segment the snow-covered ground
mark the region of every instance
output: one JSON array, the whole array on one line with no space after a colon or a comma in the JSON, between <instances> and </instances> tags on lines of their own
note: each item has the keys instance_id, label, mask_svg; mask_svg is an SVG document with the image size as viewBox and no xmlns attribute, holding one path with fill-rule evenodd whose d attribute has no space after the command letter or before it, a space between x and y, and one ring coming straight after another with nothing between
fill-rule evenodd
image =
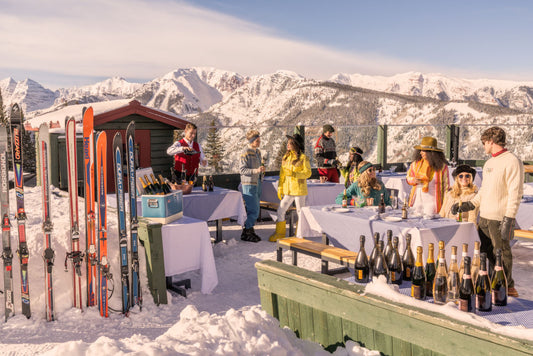
<instances>
[{"instance_id":1,"label":"snow-covered ground","mask_svg":"<svg viewBox=\"0 0 533 356\"><path fill-rule=\"evenodd\" d=\"M255 229L264 239L258 244L243 242L239 239L241 229L233 223L226 222L224 228L225 243L217 244L214 248L219 283L211 295L201 294L199 270L180 276L190 278L193 285L186 298L169 293L169 305L155 306L147 288L144 253L141 246L141 266L144 300L142 312L135 308L128 318L119 313L113 313L106 319L100 317L95 307L81 311L71 308L71 271L65 273L63 266L65 254L68 249L68 200L66 192L54 189L52 196L52 211L54 223L53 247L56 252L54 279L56 322L46 322L44 318L44 293L42 249L41 187L26 188L27 233L30 250L30 289L33 316L28 321L20 312L19 262L14 261L16 315L5 322L0 318L0 347L4 355L44 354L51 355L119 355L133 353L139 355L306 355L328 355L319 344L298 339L288 328L280 329L277 321L261 310L255 262L275 258L275 245L266 240L275 226L271 223L260 224ZM533 287L528 283L533 267L533 243L519 241L513 248L515 259L514 275L517 289L522 298L533 299ZM108 228L109 252L113 275L118 277L118 240L116 216L110 211ZM347 347L337 349L334 355L379 355L377 351L367 350L350 341ZM321 270L319 261L302 255L298 260L299 266L317 271ZM110 300L111 308L120 309L121 303L118 288ZM386 285L377 283L369 289L378 294L390 291ZM12 228L13 250L17 245L17 232ZM14 190L10 190L12 211L15 203ZM80 218L83 213L83 203L80 198ZM12 226L17 227L12 213ZM4 300L0 295L0 306Z\"/></svg>"}]
</instances>

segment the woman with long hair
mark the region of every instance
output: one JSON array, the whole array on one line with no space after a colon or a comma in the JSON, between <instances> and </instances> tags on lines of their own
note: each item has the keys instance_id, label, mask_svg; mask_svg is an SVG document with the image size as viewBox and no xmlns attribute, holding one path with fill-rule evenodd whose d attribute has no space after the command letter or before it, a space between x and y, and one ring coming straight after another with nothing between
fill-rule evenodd
<instances>
[{"instance_id":1,"label":"woman with long hair","mask_svg":"<svg viewBox=\"0 0 533 356\"><path fill-rule=\"evenodd\" d=\"M449 188L449 184L447 160L444 155L443 150L437 147L437 140L432 137L423 137L420 145L415 146L415 151L412 162L407 173L407 181L412 187L409 198L409 204L413 209L415 214L432 217L440 211L445 194Z\"/></svg>"},{"instance_id":2,"label":"woman with long hair","mask_svg":"<svg viewBox=\"0 0 533 356\"><path fill-rule=\"evenodd\" d=\"M345 178L345 187L348 188L352 183L356 182L360 174L358 167L359 163L363 161L362 155L363 153L362 149L354 145L349 152L349 159L345 166L340 168L341 175Z\"/></svg>"},{"instance_id":3,"label":"woman with long hair","mask_svg":"<svg viewBox=\"0 0 533 356\"><path fill-rule=\"evenodd\" d=\"M446 194L439 214L443 217L455 219L457 218L456 214L452 214L451 208L454 203L462 204L460 203L472 200L478 191L478 187L473 183L476 173L475 169L467 165L460 165L453 171L452 175L455 180L454 184ZM473 222L477 226L479 207L469 211L461 212L463 221Z\"/></svg>"},{"instance_id":4,"label":"woman with long hair","mask_svg":"<svg viewBox=\"0 0 533 356\"><path fill-rule=\"evenodd\" d=\"M285 216L288 209L293 202L295 203L298 216L299 216L301 207L306 205L307 189L307 180L311 175L311 169L309 160L303 152L304 148L303 138L298 133L293 136L288 136L287 151L283 157L280 170L280 176L277 193L280 200L280 204L277 210L277 216L276 229L273 235L270 236L269 241L275 242L279 239L284 238L286 234L286 227Z\"/></svg>"},{"instance_id":5,"label":"woman with long hair","mask_svg":"<svg viewBox=\"0 0 533 356\"><path fill-rule=\"evenodd\" d=\"M357 167L360 174L356 181L349 186L346 192L349 204L352 205L361 207L366 206L375 206L379 205L383 193L385 204L390 206L390 199L389 194L383 182L376 177L375 167L369 161L361 161ZM336 204L341 204L343 199L343 193L340 193L336 199Z\"/></svg>"}]
</instances>

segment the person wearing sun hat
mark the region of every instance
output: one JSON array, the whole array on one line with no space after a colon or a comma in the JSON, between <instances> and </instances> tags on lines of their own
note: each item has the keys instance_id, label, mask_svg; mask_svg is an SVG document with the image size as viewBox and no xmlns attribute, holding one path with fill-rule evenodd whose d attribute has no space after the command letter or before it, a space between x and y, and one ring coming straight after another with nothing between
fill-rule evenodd
<instances>
[{"instance_id":1,"label":"person wearing sun hat","mask_svg":"<svg viewBox=\"0 0 533 356\"><path fill-rule=\"evenodd\" d=\"M322 127L323 134L318 139L314 148L314 156L316 160L319 176L326 177L326 181L337 183L339 182L339 176L337 168L339 162L337 159L336 147L335 142L332 136L335 131L332 125L327 124Z\"/></svg>"},{"instance_id":2,"label":"person wearing sun hat","mask_svg":"<svg viewBox=\"0 0 533 356\"><path fill-rule=\"evenodd\" d=\"M341 175L345 178L345 187L348 188L351 184L355 182L360 174L357 167L359 163L363 161L362 155L363 153L362 149L357 146L350 147L349 155L349 159L346 165L340 168Z\"/></svg>"},{"instance_id":3,"label":"person wearing sun hat","mask_svg":"<svg viewBox=\"0 0 533 356\"><path fill-rule=\"evenodd\" d=\"M438 148L437 139L433 137L423 137L419 145L414 146L415 151L413 157L413 161L410 166L407 173L407 183L412 186L409 198L409 206L413 208L415 214L426 216L433 216L440 211L445 194L449 188L448 168L446 159L442 149Z\"/></svg>"},{"instance_id":4,"label":"person wearing sun hat","mask_svg":"<svg viewBox=\"0 0 533 356\"><path fill-rule=\"evenodd\" d=\"M270 236L269 241L274 242L286 236L286 227L285 216L287 211L293 202L295 203L298 216L299 216L301 207L306 206L307 188L307 180L311 175L311 169L309 161L304 152L304 142L301 135L297 134L293 136L286 135L288 139L287 146L287 151L283 157L281 165L277 191L280 202L277 212L276 231Z\"/></svg>"},{"instance_id":5,"label":"person wearing sun hat","mask_svg":"<svg viewBox=\"0 0 533 356\"><path fill-rule=\"evenodd\" d=\"M443 203L439 213L442 217L454 219L457 219L457 214L452 214L451 209L453 204L472 200L478 191L478 187L474 183L474 179L476 175L476 169L464 164L456 167L452 174L452 176L455 180L452 186L445 195ZM479 208L477 208L472 211L462 212L462 220L465 221L472 222L477 226L478 215L479 213Z\"/></svg>"},{"instance_id":6,"label":"person wearing sun hat","mask_svg":"<svg viewBox=\"0 0 533 356\"><path fill-rule=\"evenodd\" d=\"M378 206L380 202L382 193L383 194L385 205L390 205L390 196L383 182L376 178L376 171L374 166L369 161L361 161L358 166L358 172L360 173L356 181L349 186L346 192L349 204L360 207L369 206ZM336 197L336 203L341 204L343 199L344 191Z\"/></svg>"}]
</instances>

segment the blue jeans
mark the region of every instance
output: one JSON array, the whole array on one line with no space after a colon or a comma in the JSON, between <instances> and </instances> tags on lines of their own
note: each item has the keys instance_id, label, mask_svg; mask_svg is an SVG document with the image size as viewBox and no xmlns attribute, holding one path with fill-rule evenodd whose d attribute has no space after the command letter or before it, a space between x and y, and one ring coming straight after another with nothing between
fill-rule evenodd
<instances>
[{"instance_id":1,"label":"blue jeans","mask_svg":"<svg viewBox=\"0 0 533 356\"><path fill-rule=\"evenodd\" d=\"M245 204L247 216L245 223L245 228L252 228L255 224L260 212L260 199L262 187L261 186L261 181L259 181L257 185L242 185L242 193Z\"/></svg>"}]
</instances>

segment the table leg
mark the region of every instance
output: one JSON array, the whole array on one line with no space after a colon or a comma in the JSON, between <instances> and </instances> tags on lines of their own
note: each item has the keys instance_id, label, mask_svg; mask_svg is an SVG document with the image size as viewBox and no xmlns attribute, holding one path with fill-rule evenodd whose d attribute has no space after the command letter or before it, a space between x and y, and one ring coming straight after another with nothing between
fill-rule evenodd
<instances>
[{"instance_id":1,"label":"table leg","mask_svg":"<svg viewBox=\"0 0 533 356\"><path fill-rule=\"evenodd\" d=\"M216 232L215 243L218 243L222 241L222 219L218 219L217 221L216 219Z\"/></svg>"},{"instance_id":2,"label":"table leg","mask_svg":"<svg viewBox=\"0 0 533 356\"><path fill-rule=\"evenodd\" d=\"M186 292L187 294L186 289L190 289L191 287L191 281L190 279L186 279L175 282L173 282L172 277L173 276L166 276L166 288L177 293L186 298L187 297Z\"/></svg>"}]
</instances>

